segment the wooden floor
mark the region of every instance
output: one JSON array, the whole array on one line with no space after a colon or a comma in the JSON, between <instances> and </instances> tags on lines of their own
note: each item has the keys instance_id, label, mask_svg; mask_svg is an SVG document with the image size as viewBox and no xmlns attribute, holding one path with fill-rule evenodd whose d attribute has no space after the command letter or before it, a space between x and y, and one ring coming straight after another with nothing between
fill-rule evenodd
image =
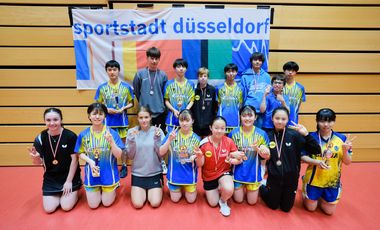
<instances>
[{"instance_id":1,"label":"wooden floor","mask_svg":"<svg viewBox=\"0 0 380 230\"><path fill-rule=\"evenodd\" d=\"M205 199L201 181L198 186L199 197L195 204L188 204L182 200L178 205L170 202L166 188L163 203L159 209L153 209L146 205L142 210L135 210L130 204L130 176L122 180L121 186L118 190L118 196L115 204L109 208L101 207L92 211L87 205L85 195L82 189L80 200L74 209L69 212L59 210L52 214L44 214L42 207L41 191L42 167L0 167L0 179L1 183L0 194L0 229L65 229L69 227L77 229L176 229L271 229L342 229L346 230L353 229L380 229L380 200L379 195L380 183L380 163L354 163L349 166L344 166L342 179L343 185L343 195L336 212L333 216L326 216L319 210L314 213L307 212L302 207L300 190L298 191L295 206L290 213L284 213L278 210L274 211L269 209L260 201L257 205L253 206L231 202L231 216L227 218L220 215L217 208L212 208L207 205Z\"/></svg>"}]
</instances>

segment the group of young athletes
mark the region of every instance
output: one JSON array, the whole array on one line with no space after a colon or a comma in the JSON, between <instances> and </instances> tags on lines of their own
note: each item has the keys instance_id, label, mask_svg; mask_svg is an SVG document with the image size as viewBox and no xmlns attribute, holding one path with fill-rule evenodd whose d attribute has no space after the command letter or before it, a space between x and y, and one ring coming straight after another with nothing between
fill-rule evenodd
<instances>
[{"instance_id":1,"label":"group of young athletes","mask_svg":"<svg viewBox=\"0 0 380 230\"><path fill-rule=\"evenodd\" d=\"M304 207L313 212L319 205L326 214L332 215L340 198L342 189L340 179L342 164L351 164L353 138L333 131L336 116L334 111L328 108L321 109L316 113L317 130L311 134L303 125L298 123L298 114L301 103L306 100L304 87L294 80L299 68L296 62L288 62L283 65L284 75L276 75L271 78L261 67L265 59L263 54L256 52L250 58L251 68L244 71L238 84L235 80L239 67L232 63L226 65L224 69L226 81L217 87L208 84L209 72L204 66L198 70L198 82L196 86L184 77L189 63L183 59L174 60L173 66L176 76L170 81L164 71L157 68L162 53L154 46L146 51L147 67L139 70L133 79L133 87L119 79L120 65L113 59L104 66L110 80L97 87L95 102L88 107L87 112L91 125L78 135L63 127L63 118L61 110L54 108L45 109L44 118L47 128L38 135L29 151L34 164L43 164L45 170L42 188L44 210L49 213L53 212L60 206L66 212L75 206L82 183L78 158L84 159L84 187L89 207L96 208L101 204L108 207L114 202L121 178L127 176L127 159L131 160L131 201L134 208L142 208L147 201L153 207L159 207L163 198L163 185L168 187L171 201L179 202L183 195L188 203L196 202L197 195L198 169L200 171L208 204L213 207L219 206L221 215L228 216L232 213L228 203L231 197L237 204L246 200L249 205L256 205L259 195L269 208L289 212L293 206L300 176L301 161L309 164L302 178ZM128 129L127 110L133 107L134 96L140 104L137 114L138 126ZM119 173L117 161L120 157L123 163ZM163 174L167 175L164 183Z\"/></svg>"}]
</instances>

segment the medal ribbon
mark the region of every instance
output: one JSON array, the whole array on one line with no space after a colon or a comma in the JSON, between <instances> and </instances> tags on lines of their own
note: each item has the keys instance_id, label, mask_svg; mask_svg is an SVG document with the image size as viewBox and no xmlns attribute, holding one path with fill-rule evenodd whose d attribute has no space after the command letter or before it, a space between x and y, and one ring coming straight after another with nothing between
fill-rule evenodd
<instances>
[{"instance_id":1,"label":"medal ribbon","mask_svg":"<svg viewBox=\"0 0 380 230\"><path fill-rule=\"evenodd\" d=\"M51 141L52 137L48 131L49 138L49 142L51 150L53 154L54 160L57 160L55 159L56 157L57 151L59 146L62 135L63 130L61 130L56 146L55 151L53 148L52 143Z\"/></svg>"},{"instance_id":2,"label":"medal ribbon","mask_svg":"<svg viewBox=\"0 0 380 230\"><path fill-rule=\"evenodd\" d=\"M278 144L275 132L274 135L274 139L276 144L276 148L278 157L278 160L280 160L282 147L285 134L286 128L284 128L281 140L280 147L278 147Z\"/></svg>"}]
</instances>

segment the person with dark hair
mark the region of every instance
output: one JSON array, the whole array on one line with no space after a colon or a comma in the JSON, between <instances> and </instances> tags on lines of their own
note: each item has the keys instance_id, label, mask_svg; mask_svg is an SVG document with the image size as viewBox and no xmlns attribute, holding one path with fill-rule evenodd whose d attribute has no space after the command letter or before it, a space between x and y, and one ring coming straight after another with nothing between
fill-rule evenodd
<instances>
[{"instance_id":1,"label":"person with dark hair","mask_svg":"<svg viewBox=\"0 0 380 230\"><path fill-rule=\"evenodd\" d=\"M300 109L301 103L306 101L305 89L304 86L297 82L296 83L295 77L298 71L299 71L299 67L297 63L292 61L288 61L290 62L285 63L283 67L283 70L286 77L286 85L285 83L283 94L288 96L289 100L289 109L290 113L289 122L293 122L298 123L298 114Z\"/></svg>"},{"instance_id":2,"label":"person with dark hair","mask_svg":"<svg viewBox=\"0 0 380 230\"><path fill-rule=\"evenodd\" d=\"M234 166L233 168L234 188L235 186L234 195L234 200L239 203L242 203L244 199L244 190L246 190L247 204L254 205L258 201L259 188L263 179L263 174L261 165L261 161L269 159L270 155L269 148L268 149L269 141L267 134L262 130L254 126L254 122L256 118L256 109L249 105L241 107L240 111L241 127L234 129L229 135L240 150L245 153L245 159L241 163Z\"/></svg>"},{"instance_id":3,"label":"person with dark hair","mask_svg":"<svg viewBox=\"0 0 380 230\"><path fill-rule=\"evenodd\" d=\"M104 104L98 103L94 103L87 107L87 111L88 117L92 124L92 125L81 132L78 137L74 151L79 154L80 158L86 162L84 169L85 171L85 190L89 207L93 209L97 208L101 203L105 206L111 206L116 197L116 189L119 185L120 178L118 173L117 164L117 160L122 154L122 149L124 149L124 145L117 132L105 125L104 124L104 120L108 115L107 108Z\"/></svg>"},{"instance_id":4,"label":"person with dark hair","mask_svg":"<svg viewBox=\"0 0 380 230\"><path fill-rule=\"evenodd\" d=\"M179 126L179 122L178 117L180 112L185 109L189 109L193 106L194 100L194 87L193 83L185 78L185 74L188 68L188 64L186 60L182 59L176 59L173 64L173 67L176 73L176 77L173 79L167 82L164 88L164 94L165 104L169 111L166 119L167 133L170 133L173 128Z\"/></svg>"},{"instance_id":5,"label":"person with dark hair","mask_svg":"<svg viewBox=\"0 0 380 230\"><path fill-rule=\"evenodd\" d=\"M305 150L310 154L320 154L320 148L318 144L303 125L299 124L295 124L287 129L287 125L289 118L289 110L285 107L278 107L273 111L272 118L274 126L274 129L268 132L270 153L270 158L267 162L268 176L266 185L262 185L260 188L260 195L268 207L272 209L280 208L283 212L289 212L293 207L297 191L301 159L301 151Z\"/></svg>"},{"instance_id":6,"label":"person with dark hair","mask_svg":"<svg viewBox=\"0 0 380 230\"><path fill-rule=\"evenodd\" d=\"M169 189L171 200L176 203L179 202L182 197L182 190L185 190L185 198L188 203L194 203L197 196L197 192L196 188L198 171L197 169L200 165L200 160L197 156L199 153L199 146L200 140L199 136L192 131L193 120L192 115L190 110L186 109L181 111L178 116L179 120L179 127L174 128L171 132L167 134L160 148L160 156L162 157L169 153L168 158L168 162L167 185Z\"/></svg>"},{"instance_id":7,"label":"person with dark hair","mask_svg":"<svg viewBox=\"0 0 380 230\"><path fill-rule=\"evenodd\" d=\"M155 47L151 47L146 51L147 63L147 67L140 69L135 75L133 82L133 86L135 95L138 101L140 106L149 106L152 113L152 125L160 125L161 129L165 130L165 115L166 109L164 101L164 97L163 93L165 85L168 80L166 73L158 68L159 60L160 62L161 53L159 49Z\"/></svg>"},{"instance_id":8,"label":"person with dark hair","mask_svg":"<svg viewBox=\"0 0 380 230\"><path fill-rule=\"evenodd\" d=\"M132 88L129 84L119 79L120 68L120 64L114 60L109 60L105 65L105 69L109 79L109 81L104 83L99 86L97 90L94 98L97 102L102 103L107 107L107 111L108 115L105 122L107 126L117 131L123 142L125 143L125 140L129 124L128 119L127 110L133 107L133 99L134 97ZM120 177L123 178L127 176L126 156L122 155L122 167L120 171Z\"/></svg>"},{"instance_id":9,"label":"person with dark hair","mask_svg":"<svg viewBox=\"0 0 380 230\"><path fill-rule=\"evenodd\" d=\"M340 180L342 167L342 163L349 165L352 160L352 141L356 138L349 135L347 137L340 133L333 131L333 127L336 119L336 115L334 111L328 108L325 108L318 111L316 115L317 128L316 132L311 133L315 140L319 142L321 150L321 154L311 154L302 156L302 160L308 164L303 181L303 197L305 208L310 211L315 211L319 205L323 212L329 215L333 214L340 199L342 191L341 181Z\"/></svg>"},{"instance_id":10,"label":"person with dark hair","mask_svg":"<svg viewBox=\"0 0 380 230\"><path fill-rule=\"evenodd\" d=\"M82 184L80 173L80 168L78 162L78 157L74 151L75 144L78 136L73 132L63 127L62 122L63 119L61 110L54 108L47 108L44 113L43 116L47 129L43 131L35 138L33 147L29 148L29 153L34 165L42 165L44 168L44 172L42 189L43 197L43 207L46 213L53 213L60 205L63 210L68 211L74 207L78 200L78 191Z\"/></svg>"},{"instance_id":11,"label":"person with dark hair","mask_svg":"<svg viewBox=\"0 0 380 230\"><path fill-rule=\"evenodd\" d=\"M219 203L221 215L226 216L230 216L230 208L227 202L233 196L234 188L231 170L231 164L241 163L242 153L237 151L238 150L232 139L225 136L226 126L226 121L222 116L218 116L211 122L210 129L212 134L201 141L200 146L201 154L197 157L201 160L203 185L208 203L211 207L216 207Z\"/></svg>"},{"instance_id":12,"label":"person with dark hair","mask_svg":"<svg viewBox=\"0 0 380 230\"><path fill-rule=\"evenodd\" d=\"M158 68L159 60L160 62L161 53L159 49L155 47L151 47L146 51L147 63L147 67L138 70L134 77L133 82L133 86L135 95L138 101L140 106L149 107L152 117L150 124L160 126L162 130L166 131L166 126L165 122L166 116L166 108L164 98L164 88L168 80L166 73L162 70ZM167 174L167 167L165 161L161 159L161 165L163 170L163 174Z\"/></svg>"},{"instance_id":13,"label":"person with dark hair","mask_svg":"<svg viewBox=\"0 0 380 230\"><path fill-rule=\"evenodd\" d=\"M260 105L264 96L265 90L270 84L270 76L265 70L261 68L263 63L265 62L265 57L262 53L258 52L254 52L250 58L251 68L247 69L242 75L241 80L241 86L243 91L243 95L244 105L250 105L256 108L257 118L255 122L255 127L261 128L263 121L263 115L260 111Z\"/></svg>"},{"instance_id":14,"label":"person with dark hair","mask_svg":"<svg viewBox=\"0 0 380 230\"><path fill-rule=\"evenodd\" d=\"M265 91L263 99L260 106L260 112L265 115L264 116L262 127L263 130L268 131L274 128L272 118L272 114L273 110L281 106L285 107L289 110L289 101L288 96L284 95L283 93L283 89L285 85L285 80L284 76L280 75L276 75L272 77L271 82L272 87L268 86Z\"/></svg>"},{"instance_id":15,"label":"person with dark hair","mask_svg":"<svg viewBox=\"0 0 380 230\"><path fill-rule=\"evenodd\" d=\"M198 135L202 137L208 136L210 134L210 130L209 126L216 115L217 105L216 95L216 91L214 86L208 84L209 71L206 67L201 67L198 71L198 83L195 89L194 104L191 109L193 113L194 117L194 123L193 128L194 132Z\"/></svg>"},{"instance_id":16,"label":"person with dark hair","mask_svg":"<svg viewBox=\"0 0 380 230\"><path fill-rule=\"evenodd\" d=\"M127 139L126 152L129 159L133 160L131 174L132 174L131 191L131 197L132 205L136 208L142 208L147 200L148 200L151 206L155 208L161 205L163 194L163 177L159 150L164 137L164 133L160 128L160 126L151 126L152 114L148 107L140 106L139 110L137 113L138 126L128 130Z\"/></svg>"},{"instance_id":17,"label":"person with dark hair","mask_svg":"<svg viewBox=\"0 0 380 230\"><path fill-rule=\"evenodd\" d=\"M228 133L240 126L239 110L242 105L243 101L243 94L242 90L239 86L235 81L235 78L237 74L238 68L236 64L231 63L224 66L224 73L226 78L225 82L221 85L217 87L217 98L219 107L218 110L217 115L225 118L227 122L226 132Z\"/></svg>"}]
</instances>

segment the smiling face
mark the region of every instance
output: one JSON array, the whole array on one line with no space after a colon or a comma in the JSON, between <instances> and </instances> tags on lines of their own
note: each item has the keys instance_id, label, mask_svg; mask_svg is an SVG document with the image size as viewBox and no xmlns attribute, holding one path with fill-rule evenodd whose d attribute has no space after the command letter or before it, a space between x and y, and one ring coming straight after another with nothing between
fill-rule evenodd
<instances>
[{"instance_id":1,"label":"smiling face","mask_svg":"<svg viewBox=\"0 0 380 230\"><path fill-rule=\"evenodd\" d=\"M256 116L254 112L252 111L243 111L243 112L240 117L241 117L241 120L242 126L247 127L252 127L256 118Z\"/></svg>"},{"instance_id":2,"label":"smiling face","mask_svg":"<svg viewBox=\"0 0 380 230\"><path fill-rule=\"evenodd\" d=\"M273 114L272 119L275 129L279 131L279 130L283 130L286 126L289 118L287 113L283 110L278 110L274 113L276 114Z\"/></svg>"},{"instance_id":3,"label":"smiling face","mask_svg":"<svg viewBox=\"0 0 380 230\"><path fill-rule=\"evenodd\" d=\"M226 124L224 120L220 119L216 120L215 120L210 127L211 132L214 139L220 139L225 135L226 131Z\"/></svg>"},{"instance_id":4,"label":"smiling face","mask_svg":"<svg viewBox=\"0 0 380 230\"><path fill-rule=\"evenodd\" d=\"M281 80L274 80L272 84L272 87L275 94L281 94L283 90L284 84L285 83Z\"/></svg>"},{"instance_id":5,"label":"smiling face","mask_svg":"<svg viewBox=\"0 0 380 230\"><path fill-rule=\"evenodd\" d=\"M332 129L335 123L335 121L326 121L320 120L322 121L317 121L318 128L321 132L325 133L329 133Z\"/></svg>"},{"instance_id":6,"label":"smiling face","mask_svg":"<svg viewBox=\"0 0 380 230\"><path fill-rule=\"evenodd\" d=\"M191 116L189 115L185 115L181 114L184 116L180 116L179 119L179 123L181 130L182 133L187 133L191 131L193 123L194 122Z\"/></svg>"},{"instance_id":7,"label":"smiling face","mask_svg":"<svg viewBox=\"0 0 380 230\"><path fill-rule=\"evenodd\" d=\"M151 119L152 119L150 114L148 112L144 111L140 111L138 114L138 121L141 128L141 129L145 130L149 128L151 123Z\"/></svg>"},{"instance_id":8,"label":"smiling face","mask_svg":"<svg viewBox=\"0 0 380 230\"><path fill-rule=\"evenodd\" d=\"M106 116L105 113L97 109L94 110L90 112L92 113L89 114L89 118L93 126L94 125L96 126L103 125L103 122Z\"/></svg>"},{"instance_id":9,"label":"smiling face","mask_svg":"<svg viewBox=\"0 0 380 230\"><path fill-rule=\"evenodd\" d=\"M46 113L44 119L46 126L51 133L56 133L60 131L62 126L62 120L59 114L55 112L51 111L51 112Z\"/></svg>"}]
</instances>

